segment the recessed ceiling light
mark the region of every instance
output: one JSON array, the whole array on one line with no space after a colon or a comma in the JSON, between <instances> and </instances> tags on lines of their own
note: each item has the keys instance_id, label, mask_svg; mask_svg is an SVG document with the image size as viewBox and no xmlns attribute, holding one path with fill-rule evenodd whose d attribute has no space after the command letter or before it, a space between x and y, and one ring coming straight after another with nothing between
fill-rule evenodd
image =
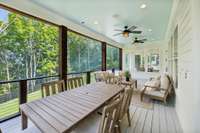
<instances>
[{"instance_id":1,"label":"recessed ceiling light","mask_svg":"<svg viewBox=\"0 0 200 133\"><path fill-rule=\"evenodd\" d=\"M139 7L142 9L146 8L146 4L143 4Z\"/></svg>"},{"instance_id":2,"label":"recessed ceiling light","mask_svg":"<svg viewBox=\"0 0 200 133\"><path fill-rule=\"evenodd\" d=\"M148 29L149 32L152 32L152 29Z\"/></svg>"},{"instance_id":3,"label":"recessed ceiling light","mask_svg":"<svg viewBox=\"0 0 200 133\"><path fill-rule=\"evenodd\" d=\"M99 23L96 19L94 22L95 25L99 24Z\"/></svg>"}]
</instances>

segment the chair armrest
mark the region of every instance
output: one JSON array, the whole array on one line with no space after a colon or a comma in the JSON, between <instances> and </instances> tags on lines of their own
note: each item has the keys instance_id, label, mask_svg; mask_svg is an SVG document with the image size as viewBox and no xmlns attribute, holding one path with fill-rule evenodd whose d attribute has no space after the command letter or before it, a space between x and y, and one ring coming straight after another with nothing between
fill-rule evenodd
<instances>
[{"instance_id":1,"label":"chair armrest","mask_svg":"<svg viewBox=\"0 0 200 133\"><path fill-rule=\"evenodd\" d=\"M141 92L142 95L146 90L147 88L147 86L144 86L144 88Z\"/></svg>"},{"instance_id":2,"label":"chair armrest","mask_svg":"<svg viewBox=\"0 0 200 133\"><path fill-rule=\"evenodd\" d=\"M141 97L141 101L143 101L143 97L145 92L147 88L145 85L144 88L141 92L140 99Z\"/></svg>"},{"instance_id":3,"label":"chair armrest","mask_svg":"<svg viewBox=\"0 0 200 133\"><path fill-rule=\"evenodd\" d=\"M161 88L155 86L151 86L145 85L145 88L150 87L150 88L154 88L160 90Z\"/></svg>"},{"instance_id":4,"label":"chair armrest","mask_svg":"<svg viewBox=\"0 0 200 133\"><path fill-rule=\"evenodd\" d=\"M167 91L167 89L159 88L159 90L166 91Z\"/></svg>"},{"instance_id":5,"label":"chair armrest","mask_svg":"<svg viewBox=\"0 0 200 133\"><path fill-rule=\"evenodd\" d=\"M163 88L152 86L145 85L147 86L144 87L148 87L156 89L158 91L166 91L168 90Z\"/></svg>"}]
</instances>

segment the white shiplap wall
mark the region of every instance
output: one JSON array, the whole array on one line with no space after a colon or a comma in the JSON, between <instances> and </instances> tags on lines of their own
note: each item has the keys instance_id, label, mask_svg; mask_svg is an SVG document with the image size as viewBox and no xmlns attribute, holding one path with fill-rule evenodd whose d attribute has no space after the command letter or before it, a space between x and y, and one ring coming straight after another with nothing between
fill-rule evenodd
<instances>
[{"instance_id":1,"label":"white shiplap wall","mask_svg":"<svg viewBox=\"0 0 200 133\"><path fill-rule=\"evenodd\" d=\"M172 13L172 16L171 21L169 26L168 35L167 39L170 40L171 36L173 34L176 27L178 24L178 85L178 89L176 89L176 110L184 132L187 133L189 132L194 133L200 132L200 127L195 123L200 123L200 119L197 119L200 117L200 113L196 113L199 112L195 110L196 106L200 106L200 84L195 86L195 81L198 80L196 76L198 72L197 65L199 65L199 69L200 68L200 64L199 64L193 65L195 64L195 60L199 58L198 55L200 55L196 50L198 41L193 41L195 40L194 35L196 34L195 31L197 27L198 26L193 24L196 20L196 17L200 17L195 13L199 10L194 9L194 5L200 8L200 5L195 5L200 0L175 0L174 3L175 8L174 9ZM196 94L198 91L199 95Z\"/></svg>"}]
</instances>

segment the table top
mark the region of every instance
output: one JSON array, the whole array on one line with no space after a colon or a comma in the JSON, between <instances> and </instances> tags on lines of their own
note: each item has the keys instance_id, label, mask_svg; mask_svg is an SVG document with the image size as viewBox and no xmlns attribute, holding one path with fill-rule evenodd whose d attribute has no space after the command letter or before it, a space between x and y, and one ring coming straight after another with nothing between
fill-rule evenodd
<instances>
[{"instance_id":1,"label":"table top","mask_svg":"<svg viewBox=\"0 0 200 133\"><path fill-rule=\"evenodd\" d=\"M42 132L55 133L62 133L71 131L75 126L89 115L104 105L104 103L108 101L112 98L118 94L123 90L120 86L111 84L107 84L102 82L97 82L99 83L95 83L84 86L68 91L67 91L51 96L38 100L20 105L20 109Z\"/></svg>"}]
</instances>

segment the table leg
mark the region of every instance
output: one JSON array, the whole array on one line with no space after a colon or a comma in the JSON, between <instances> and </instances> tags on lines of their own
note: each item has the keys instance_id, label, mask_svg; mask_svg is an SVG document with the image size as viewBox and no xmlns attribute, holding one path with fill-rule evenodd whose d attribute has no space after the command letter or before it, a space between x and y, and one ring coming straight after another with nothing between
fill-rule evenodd
<instances>
[{"instance_id":1,"label":"table leg","mask_svg":"<svg viewBox=\"0 0 200 133\"><path fill-rule=\"evenodd\" d=\"M137 79L135 82L135 87L137 90Z\"/></svg>"},{"instance_id":2,"label":"table leg","mask_svg":"<svg viewBox=\"0 0 200 133\"><path fill-rule=\"evenodd\" d=\"M27 117L23 111L21 111L21 118L22 130L26 129L27 127L28 121Z\"/></svg>"}]
</instances>

